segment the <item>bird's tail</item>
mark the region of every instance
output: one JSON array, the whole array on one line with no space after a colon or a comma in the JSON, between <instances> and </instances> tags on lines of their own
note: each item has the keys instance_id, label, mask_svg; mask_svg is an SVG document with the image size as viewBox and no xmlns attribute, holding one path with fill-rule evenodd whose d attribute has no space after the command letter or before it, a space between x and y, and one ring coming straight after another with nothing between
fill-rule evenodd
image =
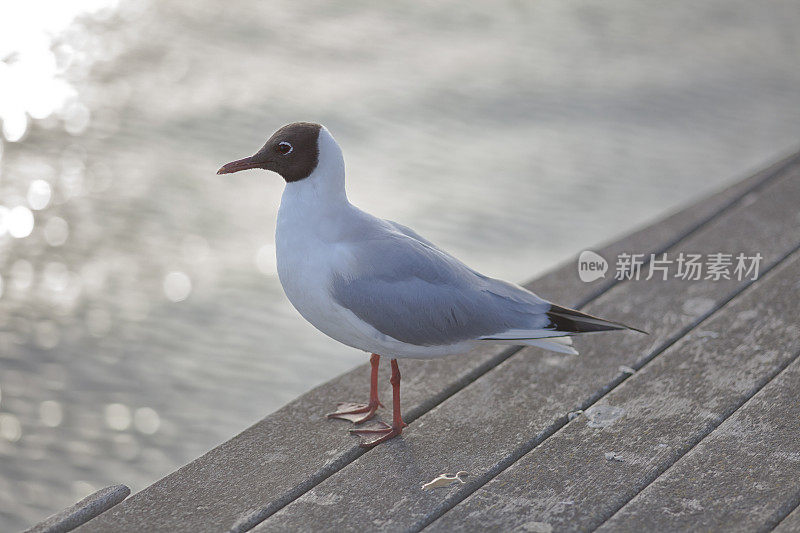
<instances>
[{"instance_id":1,"label":"bird's tail","mask_svg":"<svg viewBox=\"0 0 800 533\"><path fill-rule=\"evenodd\" d=\"M572 309L559 306L552 303L550 308L546 313L551 323L551 329L567 334L578 333L627 329L646 334L648 332L624 324L603 319Z\"/></svg>"},{"instance_id":2,"label":"bird's tail","mask_svg":"<svg viewBox=\"0 0 800 533\"><path fill-rule=\"evenodd\" d=\"M579 353L572 346L571 334L628 329L647 334L645 331L617 322L610 321L571 309L552 304L550 309L545 313L549 320L549 324L543 328L532 330L517 329L481 338L481 340L492 341L496 343L535 346L562 353L577 355Z\"/></svg>"}]
</instances>

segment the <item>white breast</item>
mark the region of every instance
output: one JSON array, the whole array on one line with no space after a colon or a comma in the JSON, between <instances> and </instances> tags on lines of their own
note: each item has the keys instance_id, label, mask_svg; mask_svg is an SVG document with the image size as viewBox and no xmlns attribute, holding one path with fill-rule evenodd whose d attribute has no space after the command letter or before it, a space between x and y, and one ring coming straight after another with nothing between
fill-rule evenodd
<instances>
[{"instance_id":1,"label":"white breast","mask_svg":"<svg viewBox=\"0 0 800 533\"><path fill-rule=\"evenodd\" d=\"M341 227L355 208L347 201L342 189L341 198L336 198L324 183L326 176L317 170L308 178L294 183L288 183L282 197L276 228L276 248L279 279L288 298L301 315L319 330L338 341L353 347L367 351L378 350L375 339L382 335L335 302L332 297L329 288L332 277L344 268L342 246L337 238L341 233Z\"/></svg>"},{"instance_id":2,"label":"white breast","mask_svg":"<svg viewBox=\"0 0 800 533\"><path fill-rule=\"evenodd\" d=\"M462 343L452 346L416 346L401 342L380 332L337 303L330 294L330 285L332 277L346 272L347 262L352 256L347 249L348 245L337 238L349 216L354 216L355 209L352 205L340 206L337 212L310 212L298 205L295 190L298 184L288 184L279 209L276 231L276 244L278 275L286 295L292 304L304 318L322 332L341 343L362 350L392 357L430 358L453 353L464 353L472 347L472 343Z\"/></svg>"}]
</instances>

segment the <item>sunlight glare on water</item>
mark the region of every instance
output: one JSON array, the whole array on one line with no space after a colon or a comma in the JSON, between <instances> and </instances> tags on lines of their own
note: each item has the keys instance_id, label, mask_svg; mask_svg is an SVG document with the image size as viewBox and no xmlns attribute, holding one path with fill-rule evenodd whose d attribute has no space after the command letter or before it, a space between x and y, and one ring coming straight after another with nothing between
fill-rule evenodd
<instances>
[{"instance_id":1,"label":"sunlight glare on water","mask_svg":"<svg viewBox=\"0 0 800 533\"><path fill-rule=\"evenodd\" d=\"M37 179L31 183L28 189L27 200L32 210L41 210L47 207L51 198L51 188L49 183L45 180Z\"/></svg>"},{"instance_id":2,"label":"sunlight glare on water","mask_svg":"<svg viewBox=\"0 0 800 533\"><path fill-rule=\"evenodd\" d=\"M16 206L11 209L6 216L5 224L8 232L13 238L21 239L30 235L34 227L34 216L30 209L24 206Z\"/></svg>"},{"instance_id":3,"label":"sunlight glare on water","mask_svg":"<svg viewBox=\"0 0 800 533\"><path fill-rule=\"evenodd\" d=\"M55 247L63 245L67 240L69 233L69 225L62 217L54 216L47 221L44 228L44 238L48 244Z\"/></svg>"},{"instance_id":4,"label":"sunlight glare on water","mask_svg":"<svg viewBox=\"0 0 800 533\"><path fill-rule=\"evenodd\" d=\"M117 403L106 405L105 412L105 420L108 427L118 431L124 431L131 425L131 416L130 409L125 405Z\"/></svg>"},{"instance_id":5,"label":"sunlight glare on water","mask_svg":"<svg viewBox=\"0 0 800 533\"><path fill-rule=\"evenodd\" d=\"M67 131L79 133L88 126L88 110L77 100L77 91L61 76L71 60L69 47L59 49L61 57L53 49L53 36L61 35L79 16L113 12L117 4L117 0L71 0L67 2L55 2L48 0L27 0L23 2L0 2L0 63L0 120L3 124L3 136L10 142L20 141L28 131L29 119L44 119L56 112L65 112L67 122Z\"/></svg>"},{"instance_id":6,"label":"sunlight glare on water","mask_svg":"<svg viewBox=\"0 0 800 533\"><path fill-rule=\"evenodd\" d=\"M63 411L60 403L50 400L41 402L39 411L42 424L48 427L56 427L60 425L63 420Z\"/></svg>"},{"instance_id":7,"label":"sunlight glare on water","mask_svg":"<svg viewBox=\"0 0 800 533\"><path fill-rule=\"evenodd\" d=\"M22 430L21 425L17 417L9 413L0 413L0 436L13 443L19 440L22 436Z\"/></svg>"}]
</instances>

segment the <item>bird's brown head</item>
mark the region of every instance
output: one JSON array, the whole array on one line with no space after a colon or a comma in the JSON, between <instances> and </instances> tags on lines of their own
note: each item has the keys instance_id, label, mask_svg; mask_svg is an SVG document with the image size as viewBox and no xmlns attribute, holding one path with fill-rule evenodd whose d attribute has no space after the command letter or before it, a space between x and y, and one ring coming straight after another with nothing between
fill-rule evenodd
<instances>
[{"instance_id":1,"label":"bird's brown head","mask_svg":"<svg viewBox=\"0 0 800 533\"><path fill-rule=\"evenodd\" d=\"M272 135L263 147L255 155L225 164L218 170L216 174L226 174L248 169L258 168L272 171L278 173L288 182L299 181L309 176L317 166L319 158L318 138L322 126L318 124L305 122L297 122L282 127Z\"/></svg>"}]
</instances>

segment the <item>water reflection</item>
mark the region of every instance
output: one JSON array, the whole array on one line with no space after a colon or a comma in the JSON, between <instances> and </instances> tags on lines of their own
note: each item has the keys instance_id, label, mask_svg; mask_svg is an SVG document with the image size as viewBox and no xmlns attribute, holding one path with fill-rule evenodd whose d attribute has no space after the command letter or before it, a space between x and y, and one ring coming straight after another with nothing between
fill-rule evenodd
<instances>
[{"instance_id":1,"label":"water reflection","mask_svg":"<svg viewBox=\"0 0 800 533\"><path fill-rule=\"evenodd\" d=\"M147 435L151 435L157 432L160 426L160 418L158 414L154 409L147 407L143 407L136 409L133 420L135 428L140 432Z\"/></svg>"},{"instance_id":2,"label":"water reflection","mask_svg":"<svg viewBox=\"0 0 800 533\"><path fill-rule=\"evenodd\" d=\"M3 135L10 143L22 140L29 128L30 120L44 120L56 113L63 119L65 131L75 135L83 133L89 125L89 110L78 98L78 90L66 79L68 71L73 74L81 68L86 69L87 55L104 56L103 48L91 53L79 43L58 42L78 18L89 16L107 20L117 8L116 0L78 0L67 2L51 2L47 0L30 0L25 2L5 3L0 14L0 118Z\"/></svg>"},{"instance_id":3,"label":"water reflection","mask_svg":"<svg viewBox=\"0 0 800 533\"><path fill-rule=\"evenodd\" d=\"M54 216L47 220L44 227L44 236L45 240L50 246L57 247L63 245L66 241L69 235L69 225L62 217Z\"/></svg>"},{"instance_id":4,"label":"water reflection","mask_svg":"<svg viewBox=\"0 0 800 533\"><path fill-rule=\"evenodd\" d=\"M22 436L22 430L21 425L17 417L10 413L0 413L0 436L10 442L17 442Z\"/></svg>"},{"instance_id":5,"label":"water reflection","mask_svg":"<svg viewBox=\"0 0 800 533\"><path fill-rule=\"evenodd\" d=\"M42 320L36 324L35 335L34 341L37 346L45 350L49 350L56 347L58 345L60 338L60 330L57 324L50 320Z\"/></svg>"},{"instance_id":6,"label":"water reflection","mask_svg":"<svg viewBox=\"0 0 800 533\"><path fill-rule=\"evenodd\" d=\"M57 427L63 422L63 411L60 403L50 400L41 402L39 410L39 415L43 425L49 427Z\"/></svg>"},{"instance_id":7,"label":"water reflection","mask_svg":"<svg viewBox=\"0 0 800 533\"><path fill-rule=\"evenodd\" d=\"M122 482L137 490L217 444L310 387L364 360L363 355L326 339L302 321L283 296L275 273L274 220L282 184L277 177L252 171L223 179L213 174L221 163L254 151L277 126L297 118L325 121L346 149L352 200L369 210L408 224L486 273L519 280L569 254L620 233L767 160L800 138L800 101L795 32L800 15L794 3L757 4L725 1L659 7L620 1L599 6L558 2L475 4L451 1L390 7L367 2L332 7L322 2L283 4L248 2L65 1L0 2L0 528L17 530L105 485Z\"/></svg>"},{"instance_id":8,"label":"water reflection","mask_svg":"<svg viewBox=\"0 0 800 533\"><path fill-rule=\"evenodd\" d=\"M14 289L20 292L27 290L32 285L34 274L33 265L28 261L24 259L17 259L10 268L10 273Z\"/></svg>"},{"instance_id":9,"label":"water reflection","mask_svg":"<svg viewBox=\"0 0 800 533\"><path fill-rule=\"evenodd\" d=\"M117 403L106 405L105 412L105 419L107 426L115 430L124 431L131 425L131 416L130 409L125 405Z\"/></svg>"},{"instance_id":10,"label":"water reflection","mask_svg":"<svg viewBox=\"0 0 800 533\"><path fill-rule=\"evenodd\" d=\"M2 226L6 228L8 232L12 237L20 239L24 238L30 235L34 227L34 219L32 211L24 206L17 206L10 209L5 216L5 220Z\"/></svg>"},{"instance_id":11,"label":"water reflection","mask_svg":"<svg viewBox=\"0 0 800 533\"><path fill-rule=\"evenodd\" d=\"M33 210L41 210L47 207L51 198L51 189L50 185L47 181L40 179L32 181L28 189L27 198L28 203Z\"/></svg>"},{"instance_id":12,"label":"water reflection","mask_svg":"<svg viewBox=\"0 0 800 533\"><path fill-rule=\"evenodd\" d=\"M173 302L180 302L186 299L191 292L192 288L191 280L186 273L178 271L174 271L167 274L164 279L163 286L164 292L167 298Z\"/></svg>"}]
</instances>

